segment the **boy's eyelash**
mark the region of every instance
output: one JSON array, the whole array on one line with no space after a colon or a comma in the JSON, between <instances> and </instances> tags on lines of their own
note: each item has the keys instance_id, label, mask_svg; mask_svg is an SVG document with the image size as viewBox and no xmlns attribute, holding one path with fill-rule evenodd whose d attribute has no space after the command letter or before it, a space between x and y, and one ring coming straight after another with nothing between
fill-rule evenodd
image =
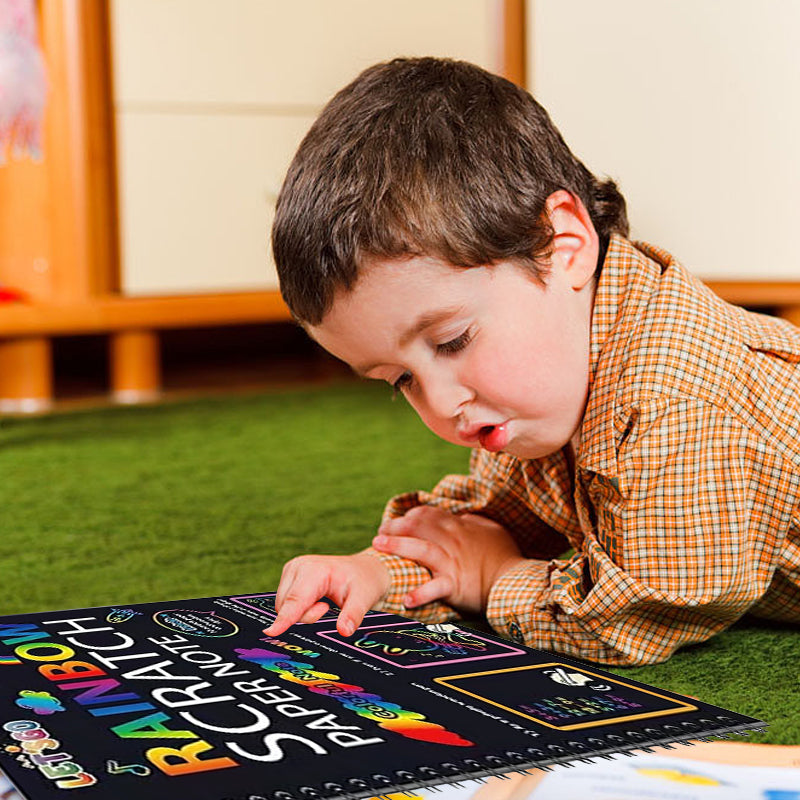
<instances>
[{"instance_id":1,"label":"boy's eyelash","mask_svg":"<svg viewBox=\"0 0 800 800\"><path fill-rule=\"evenodd\" d=\"M472 333L469 329L454 339L435 345L435 349L438 354L449 355L456 353L464 349L470 342L472 338ZM413 378L410 372L404 372L398 379L391 384L394 397L404 389L411 385Z\"/></svg>"},{"instance_id":2,"label":"boy's eyelash","mask_svg":"<svg viewBox=\"0 0 800 800\"><path fill-rule=\"evenodd\" d=\"M391 384L394 396L401 392L407 386L412 382L412 376L410 372L404 372L396 381Z\"/></svg>"},{"instance_id":3,"label":"boy's eyelash","mask_svg":"<svg viewBox=\"0 0 800 800\"><path fill-rule=\"evenodd\" d=\"M472 338L472 334L469 329L457 337L449 341L436 345L436 352L442 354L451 354L456 353L464 349L470 342Z\"/></svg>"}]
</instances>

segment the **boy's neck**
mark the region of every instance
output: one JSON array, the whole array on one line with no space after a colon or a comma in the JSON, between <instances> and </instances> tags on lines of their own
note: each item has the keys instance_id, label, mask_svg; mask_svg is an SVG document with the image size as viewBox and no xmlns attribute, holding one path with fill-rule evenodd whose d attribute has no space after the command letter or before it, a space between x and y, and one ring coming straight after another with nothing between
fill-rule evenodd
<instances>
[{"instance_id":1,"label":"boy's neck","mask_svg":"<svg viewBox=\"0 0 800 800\"><path fill-rule=\"evenodd\" d=\"M572 437L566 445L571 448L574 454L577 454L580 446L581 440L581 429L579 428Z\"/></svg>"},{"instance_id":2,"label":"boy's neck","mask_svg":"<svg viewBox=\"0 0 800 800\"><path fill-rule=\"evenodd\" d=\"M598 240L599 242L599 248L596 273L599 276L605 261L606 256L609 243L609 236L600 236Z\"/></svg>"}]
</instances>

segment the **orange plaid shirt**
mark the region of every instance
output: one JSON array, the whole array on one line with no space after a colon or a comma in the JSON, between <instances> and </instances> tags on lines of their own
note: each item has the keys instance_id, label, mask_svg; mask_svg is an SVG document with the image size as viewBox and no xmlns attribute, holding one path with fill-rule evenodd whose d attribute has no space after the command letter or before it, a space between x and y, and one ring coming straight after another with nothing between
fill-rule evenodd
<instances>
[{"instance_id":1,"label":"orange plaid shirt","mask_svg":"<svg viewBox=\"0 0 800 800\"><path fill-rule=\"evenodd\" d=\"M415 492L394 497L385 511L387 517L399 516L418 504L432 504L456 513L478 513L505 525L529 561L501 577L490 592L485 616L497 632L536 647L608 664L645 664L666 660L679 646L708 639L746 614L800 622L800 330L786 322L726 304L695 279L667 252L616 236L611 239L596 291L591 334L590 391L574 465L563 451L532 461L475 449L468 476L447 476L430 492ZM382 607L429 621L457 618L456 610L439 601L408 611L399 602L408 591L431 577L427 570L407 559L380 554L392 573L392 587ZM573 556L557 558L572 547Z\"/></svg>"}]
</instances>

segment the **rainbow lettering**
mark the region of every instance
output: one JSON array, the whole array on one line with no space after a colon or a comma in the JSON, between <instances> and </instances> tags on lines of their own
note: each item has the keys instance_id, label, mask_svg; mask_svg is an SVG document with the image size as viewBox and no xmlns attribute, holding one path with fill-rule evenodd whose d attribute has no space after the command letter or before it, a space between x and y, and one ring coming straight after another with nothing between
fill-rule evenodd
<instances>
[{"instance_id":1,"label":"rainbow lettering","mask_svg":"<svg viewBox=\"0 0 800 800\"><path fill-rule=\"evenodd\" d=\"M428 722L422 714L402 709L399 705L385 700L378 695L365 692L362 687L340 682L339 676L315 670L311 664L290 660L283 654L260 648L248 649L239 649L235 651L240 659L257 664L262 668L271 671L287 682L304 685L312 692L328 696L336 700L351 711L376 723L382 728L409 738L428 742L466 747L475 745L469 741L437 724Z\"/></svg>"},{"instance_id":2,"label":"rainbow lettering","mask_svg":"<svg viewBox=\"0 0 800 800\"><path fill-rule=\"evenodd\" d=\"M29 720L15 720L7 722L2 726L4 731L9 732L12 739L18 741L24 756L24 763L39 770L40 773L50 780L54 781L59 789L70 789L97 784L97 779L74 760L70 754L62 751L60 741L51 737L49 733L36 722ZM55 750L55 753L45 754L45 750Z\"/></svg>"},{"instance_id":3,"label":"rainbow lettering","mask_svg":"<svg viewBox=\"0 0 800 800\"><path fill-rule=\"evenodd\" d=\"M170 776L237 767L240 763L226 756L200 758L200 754L213 750L212 746L193 731L184 729L180 723L178 731L169 727L173 720L135 692L117 692L124 685L91 662L74 660L75 652L71 647L52 641L42 641L51 635L31 624L14 625L0 624L0 642L6 646L16 644L14 655L27 661L42 662L37 668L40 674L57 685L60 690L77 691L72 699L95 717L107 717L131 713L150 712L111 727L113 734L124 739L190 739L191 743L178 747L151 747L145 753L145 757L160 770ZM63 620L64 625L70 624L72 635L108 631L112 628L85 628L79 620ZM63 788L73 788L84 783L64 783ZM127 644L128 637L114 630L114 637L123 637Z\"/></svg>"}]
</instances>

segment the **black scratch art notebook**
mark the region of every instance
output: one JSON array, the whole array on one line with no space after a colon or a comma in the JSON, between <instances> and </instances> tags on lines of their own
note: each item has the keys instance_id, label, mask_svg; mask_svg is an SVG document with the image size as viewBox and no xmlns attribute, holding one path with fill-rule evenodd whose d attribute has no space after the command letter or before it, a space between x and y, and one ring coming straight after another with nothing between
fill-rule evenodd
<instances>
[{"instance_id":1,"label":"black scratch art notebook","mask_svg":"<svg viewBox=\"0 0 800 800\"><path fill-rule=\"evenodd\" d=\"M763 727L761 721L608 673L595 667L453 625L428 625L372 611L350 639L336 634L334 612L312 625L298 625L276 639L262 633L275 616L273 593L0 617L0 766L28 800L74 796L110 800L175 800L286 800L360 798L662 744Z\"/></svg>"}]
</instances>

